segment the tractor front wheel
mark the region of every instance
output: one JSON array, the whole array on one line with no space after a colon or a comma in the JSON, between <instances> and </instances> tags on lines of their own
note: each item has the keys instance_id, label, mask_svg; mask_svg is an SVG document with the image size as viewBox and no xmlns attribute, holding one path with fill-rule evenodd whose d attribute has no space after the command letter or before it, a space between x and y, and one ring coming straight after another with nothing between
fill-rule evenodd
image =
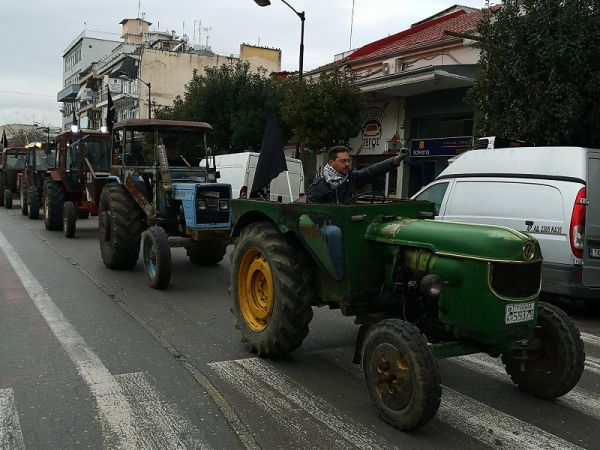
<instances>
[{"instance_id":1,"label":"tractor front wheel","mask_svg":"<svg viewBox=\"0 0 600 450\"><path fill-rule=\"evenodd\" d=\"M298 348L308 333L308 326L313 314L311 305L315 296L311 268L302 249L291 239L283 235L272 223L258 222L249 225L241 231L231 255L231 268L230 291L232 302L231 310L236 322L236 327L251 350L261 356L278 356L286 354Z\"/></svg>"},{"instance_id":2,"label":"tractor front wheel","mask_svg":"<svg viewBox=\"0 0 600 450\"><path fill-rule=\"evenodd\" d=\"M13 199L12 192L10 189L6 188L4 191L4 204L7 210L8 209L12 209L12 201Z\"/></svg>"},{"instance_id":3,"label":"tractor front wheel","mask_svg":"<svg viewBox=\"0 0 600 450\"><path fill-rule=\"evenodd\" d=\"M28 199L28 217L31 219L39 219L39 210L41 206L41 199L40 190L35 186L30 186L27 191Z\"/></svg>"},{"instance_id":4,"label":"tractor front wheel","mask_svg":"<svg viewBox=\"0 0 600 450\"><path fill-rule=\"evenodd\" d=\"M64 192L61 184L53 181L49 178L47 178L44 183L43 199L44 219L44 223L46 230L61 230L62 226L62 213L64 201Z\"/></svg>"},{"instance_id":5,"label":"tractor front wheel","mask_svg":"<svg viewBox=\"0 0 600 450\"><path fill-rule=\"evenodd\" d=\"M111 269L130 269L135 266L139 256L141 234L146 227L146 218L143 212L122 185L110 183L104 186L100 200L99 209L99 234L101 255L104 265Z\"/></svg>"},{"instance_id":6,"label":"tractor front wheel","mask_svg":"<svg viewBox=\"0 0 600 450\"><path fill-rule=\"evenodd\" d=\"M24 183L23 178L21 178L19 183L19 187L20 205L22 215L27 215L28 213L27 196L27 189Z\"/></svg>"},{"instance_id":7,"label":"tractor front wheel","mask_svg":"<svg viewBox=\"0 0 600 450\"><path fill-rule=\"evenodd\" d=\"M408 431L423 426L433 418L439 407L441 399L441 382L437 362L429 348L426 339L414 325L399 319L386 319L372 326L368 331L363 342L362 355L362 369L365 382L371 401L383 421L401 430Z\"/></svg>"},{"instance_id":8,"label":"tractor front wheel","mask_svg":"<svg viewBox=\"0 0 600 450\"><path fill-rule=\"evenodd\" d=\"M201 242L196 246L190 247L186 247L187 254L191 262L198 265L214 265L221 262L226 252L227 243L216 241L218 242Z\"/></svg>"},{"instance_id":9,"label":"tractor front wheel","mask_svg":"<svg viewBox=\"0 0 600 450\"><path fill-rule=\"evenodd\" d=\"M142 235L143 260L146 277L151 287L155 289L163 289L167 288L170 282L171 274L171 254L167 235L161 227L153 226L145 231Z\"/></svg>"},{"instance_id":10,"label":"tractor front wheel","mask_svg":"<svg viewBox=\"0 0 600 450\"><path fill-rule=\"evenodd\" d=\"M522 391L544 399L553 399L566 394L577 384L583 372L585 359L584 346L579 331L567 315L560 308L540 301L538 311L538 325L531 340L537 349L526 360L514 358L508 355L501 355L507 373L518 387Z\"/></svg>"},{"instance_id":11,"label":"tractor front wheel","mask_svg":"<svg viewBox=\"0 0 600 450\"><path fill-rule=\"evenodd\" d=\"M63 205L63 232L66 238L73 238L75 234L76 230L76 222L77 216L76 209L74 203L70 201L66 201Z\"/></svg>"}]
</instances>

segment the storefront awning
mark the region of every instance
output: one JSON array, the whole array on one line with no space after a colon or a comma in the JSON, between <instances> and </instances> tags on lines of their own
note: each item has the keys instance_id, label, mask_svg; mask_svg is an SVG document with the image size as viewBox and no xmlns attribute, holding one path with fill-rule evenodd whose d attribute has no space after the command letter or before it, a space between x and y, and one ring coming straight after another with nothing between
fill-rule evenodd
<instances>
[{"instance_id":1,"label":"storefront awning","mask_svg":"<svg viewBox=\"0 0 600 450\"><path fill-rule=\"evenodd\" d=\"M476 65L454 65L452 66L431 66L361 81L356 84L360 87L362 93L377 93L378 98L404 97L408 97L434 91L467 87L472 86L477 67Z\"/></svg>"}]
</instances>

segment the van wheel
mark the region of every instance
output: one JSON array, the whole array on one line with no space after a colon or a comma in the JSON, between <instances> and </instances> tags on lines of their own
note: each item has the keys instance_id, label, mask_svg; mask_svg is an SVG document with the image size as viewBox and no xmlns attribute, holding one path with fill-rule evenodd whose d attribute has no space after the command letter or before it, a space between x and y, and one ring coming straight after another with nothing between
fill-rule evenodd
<instances>
[{"instance_id":1,"label":"van wheel","mask_svg":"<svg viewBox=\"0 0 600 450\"><path fill-rule=\"evenodd\" d=\"M567 315L555 306L540 301L538 311L538 325L535 330L532 339L534 343L539 345L540 349L527 360L516 359L506 355L501 355L507 373L520 390L541 398L552 399L566 394L577 384L583 372L585 356L583 343L579 331Z\"/></svg>"}]
</instances>

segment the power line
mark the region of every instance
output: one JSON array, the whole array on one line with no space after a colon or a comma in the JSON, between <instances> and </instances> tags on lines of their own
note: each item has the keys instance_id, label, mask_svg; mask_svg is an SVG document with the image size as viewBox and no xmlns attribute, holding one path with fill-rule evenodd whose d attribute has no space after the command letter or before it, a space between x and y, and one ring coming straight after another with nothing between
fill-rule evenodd
<instances>
[{"instance_id":1,"label":"power line","mask_svg":"<svg viewBox=\"0 0 600 450\"><path fill-rule=\"evenodd\" d=\"M55 98L55 96L48 95L35 93L30 93L15 91L8 90L4 90L0 89L0 93L6 93L11 94L22 95L40 97L51 98Z\"/></svg>"}]
</instances>

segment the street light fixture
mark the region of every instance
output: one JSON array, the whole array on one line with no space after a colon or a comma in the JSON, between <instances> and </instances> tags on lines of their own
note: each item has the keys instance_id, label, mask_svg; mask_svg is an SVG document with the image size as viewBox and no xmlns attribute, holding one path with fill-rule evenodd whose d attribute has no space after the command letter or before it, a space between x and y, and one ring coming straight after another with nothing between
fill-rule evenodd
<instances>
[{"instance_id":1,"label":"street light fixture","mask_svg":"<svg viewBox=\"0 0 600 450\"><path fill-rule=\"evenodd\" d=\"M142 83L147 86L148 90L148 116L149 120L152 116L151 111L151 84L150 82L146 82L140 78L135 78ZM123 74L119 78L130 81L132 81L127 75Z\"/></svg>"},{"instance_id":2,"label":"street light fixture","mask_svg":"<svg viewBox=\"0 0 600 450\"><path fill-rule=\"evenodd\" d=\"M299 12L292 7L286 0L280 0L287 6L300 18L301 22L301 35L299 57L299 79L302 80L303 78L303 65L304 43L304 33L305 11ZM255 3L260 6L263 7L271 5L271 0L254 0Z\"/></svg>"}]
</instances>

